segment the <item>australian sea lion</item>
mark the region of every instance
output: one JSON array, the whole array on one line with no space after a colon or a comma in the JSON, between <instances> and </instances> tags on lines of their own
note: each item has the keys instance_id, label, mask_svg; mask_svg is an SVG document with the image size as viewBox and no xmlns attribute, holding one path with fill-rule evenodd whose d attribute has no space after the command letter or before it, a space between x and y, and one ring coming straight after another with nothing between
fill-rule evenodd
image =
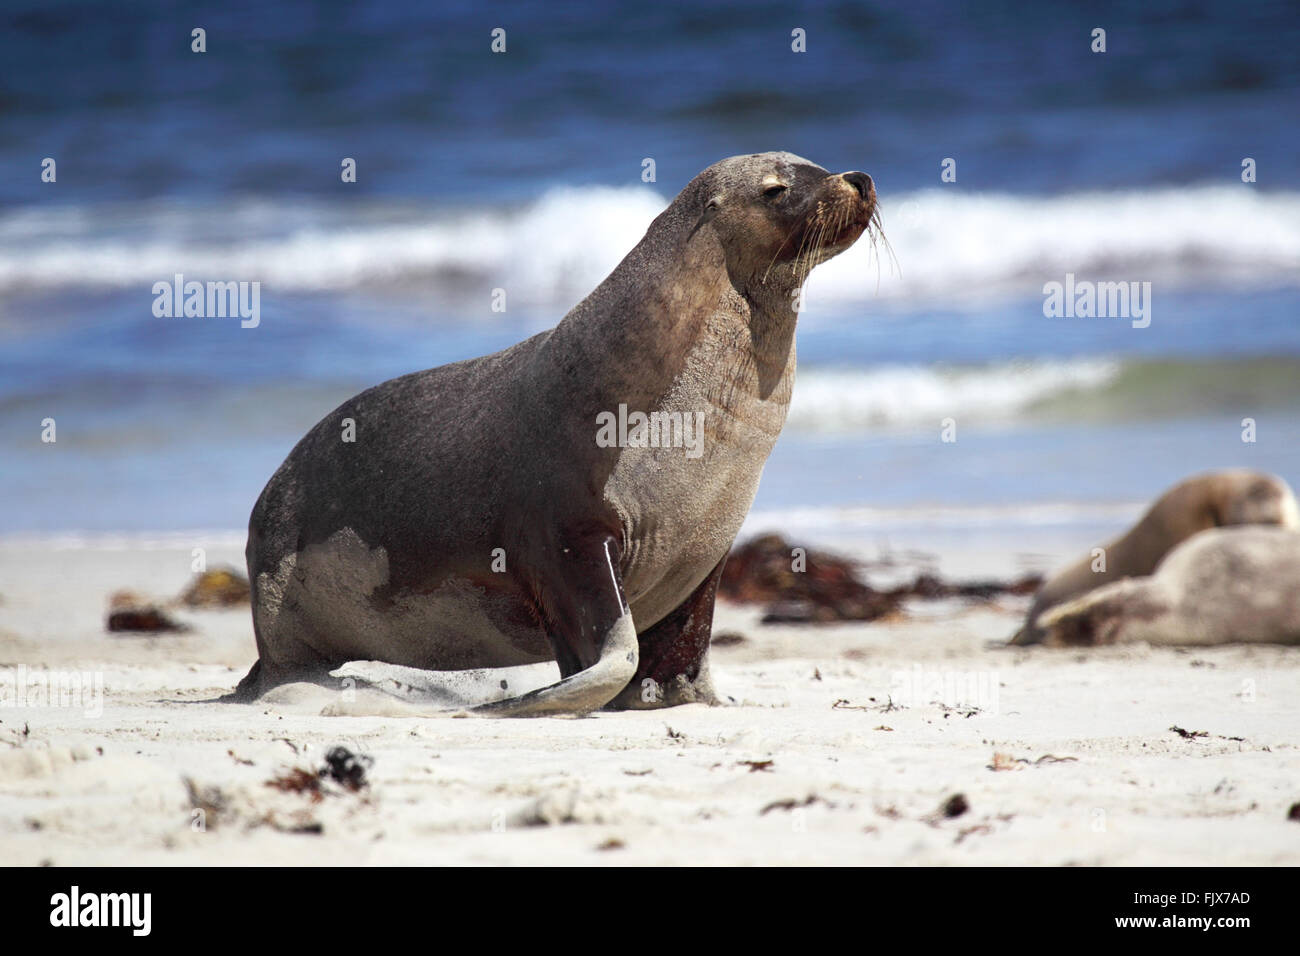
<instances>
[{"instance_id":1,"label":"australian sea lion","mask_svg":"<svg viewBox=\"0 0 1300 956\"><path fill-rule=\"evenodd\" d=\"M1211 472L1188 478L1163 493L1134 527L1121 537L1103 547L1104 561L1091 554L1052 577L1037 593L1021 630L1011 639L1014 644L1038 643L1045 635L1036 622L1046 610L1089 591L1122 578L1152 575L1160 561L1177 545L1201 531L1216 527L1258 524L1294 529L1300 526L1300 515L1295 497L1284 480L1268 474L1243 469Z\"/></svg>"},{"instance_id":2,"label":"australian sea lion","mask_svg":"<svg viewBox=\"0 0 1300 956\"><path fill-rule=\"evenodd\" d=\"M1060 646L1111 644L1139 641L1171 645L1207 645L1237 642L1300 644L1300 532L1264 526L1209 529L1199 533L1175 547L1149 577L1133 577L1114 582L1051 609L1039 617L1045 643Z\"/></svg>"},{"instance_id":3,"label":"australian sea lion","mask_svg":"<svg viewBox=\"0 0 1300 956\"><path fill-rule=\"evenodd\" d=\"M874 183L862 172L833 173L788 152L723 159L687 184L615 270L554 328L495 354L396 378L353 397L315 426L296 446L263 491L251 514L247 558L259 658L235 694L245 700L286 681L323 680L330 668L361 659L443 672L557 661L562 679L549 686L477 708L482 714L513 715L585 712L610 704L637 708L713 698L707 666L714 597L722 565L756 492L761 469L786 418L794 374L797 294L812 267L845 250L877 221Z\"/></svg>"}]
</instances>

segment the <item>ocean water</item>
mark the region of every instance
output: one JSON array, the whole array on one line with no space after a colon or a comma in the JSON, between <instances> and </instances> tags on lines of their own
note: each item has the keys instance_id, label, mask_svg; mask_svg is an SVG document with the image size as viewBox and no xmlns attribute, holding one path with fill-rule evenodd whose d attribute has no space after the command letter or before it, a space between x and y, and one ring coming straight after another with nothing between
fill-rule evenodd
<instances>
[{"instance_id":1,"label":"ocean water","mask_svg":"<svg viewBox=\"0 0 1300 956\"><path fill-rule=\"evenodd\" d=\"M499 349L554 323L624 256L671 197L702 167L734 153L787 148L834 170L862 168L875 178L891 256L864 243L813 273L798 333L800 367L790 419L758 492L755 522L898 538L925 523L972 529L1115 524L1171 482L1202 468L1251 465L1300 480L1300 13L1289 3L1102 3L1083 15L1072 4L776 3L357 4L235 3L191 9L168 3L9 2L0 13L0 534L240 529L261 487L302 433L348 395L395 375ZM154 317L154 282L186 279L261 282L261 321ZM1046 317L1043 286L1075 279L1150 283L1150 320ZM1089 52L1094 26L1107 28L1108 53ZM357 183L340 182L341 158L357 159ZM493 27L507 30L507 53L489 52ZM207 53L189 51L193 27L207 30ZM957 159L957 182L940 182L942 158ZM790 52L793 28L807 31L807 53ZM42 158L57 160L57 182L41 182ZM1255 159L1257 183L1241 182L1242 158ZM492 312L492 289L507 289L507 312ZM44 419L56 419L57 442L40 441ZM642 181L643 159L655 159L656 181ZM942 441L943 420L955 420L957 441Z\"/></svg>"}]
</instances>

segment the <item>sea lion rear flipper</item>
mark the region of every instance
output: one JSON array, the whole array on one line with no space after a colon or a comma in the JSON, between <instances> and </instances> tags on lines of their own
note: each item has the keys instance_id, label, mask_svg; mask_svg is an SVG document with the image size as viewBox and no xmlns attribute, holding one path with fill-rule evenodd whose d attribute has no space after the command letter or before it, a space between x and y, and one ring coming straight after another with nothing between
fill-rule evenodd
<instances>
[{"instance_id":1,"label":"sea lion rear flipper","mask_svg":"<svg viewBox=\"0 0 1300 956\"><path fill-rule=\"evenodd\" d=\"M1008 646L1026 646L1041 643L1043 636L1043 632L1033 625L1026 623L1022 628L1013 635L1007 642Z\"/></svg>"},{"instance_id":2,"label":"sea lion rear flipper","mask_svg":"<svg viewBox=\"0 0 1300 956\"><path fill-rule=\"evenodd\" d=\"M249 703L255 701L262 691L262 662L260 658L254 662L248 673L231 693L218 698L219 702L230 703Z\"/></svg>"},{"instance_id":3,"label":"sea lion rear flipper","mask_svg":"<svg viewBox=\"0 0 1300 956\"><path fill-rule=\"evenodd\" d=\"M712 685L708 664L716 592L727 559L725 555L685 601L660 621L638 635L641 656L635 676L621 693L606 705L606 709L649 709L695 702L716 705L721 703Z\"/></svg>"}]
</instances>

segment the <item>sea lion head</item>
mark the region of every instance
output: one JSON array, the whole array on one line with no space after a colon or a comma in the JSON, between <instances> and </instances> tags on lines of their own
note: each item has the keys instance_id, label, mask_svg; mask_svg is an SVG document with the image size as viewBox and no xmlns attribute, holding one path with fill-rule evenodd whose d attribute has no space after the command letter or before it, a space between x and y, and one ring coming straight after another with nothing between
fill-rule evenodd
<instances>
[{"instance_id":1,"label":"sea lion head","mask_svg":"<svg viewBox=\"0 0 1300 956\"><path fill-rule=\"evenodd\" d=\"M1042 614L1036 622L1042 634L1041 643L1056 647L1096 646L1124 643L1130 639L1133 632L1149 624L1168 612L1169 608L1143 578L1127 578L1107 585L1050 609Z\"/></svg>"},{"instance_id":2,"label":"sea lion head","mask_svg":"<svg viewBox=\"0 0 1300 956\"><path fill-rule=\"evenodd\" d=\"M742 292L763 289L785 293L800 287L812 268L849 248L866 231L879 228L875 188L870 175L856 171L834 173L789 152L769 152L727 158L705 169L682 194L686 201L698 204L698 216L687 238L693 242L706 227L720 242L732 283Z\"/></svg>"},{"instance_id":3,"label":"sea lion head","mask_svg":"<svg viewBox=\"0 0 1300 956\"><path fill-rule=\"evenodd\" d=\"M1271 475L1247 472L1237 476L1229 476L1237 479L1217 515L1219 525L1275 525L1285 528L1295 530L1300 523L1295 497L1285 482Z\"/></svg>"}]
</instances>

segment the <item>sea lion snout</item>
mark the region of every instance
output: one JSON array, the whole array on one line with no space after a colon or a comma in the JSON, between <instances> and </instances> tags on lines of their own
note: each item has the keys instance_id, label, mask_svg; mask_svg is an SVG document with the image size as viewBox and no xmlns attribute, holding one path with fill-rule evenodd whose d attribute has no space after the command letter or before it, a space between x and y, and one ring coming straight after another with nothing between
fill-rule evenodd
<instances>
[{"instance_id":1,"label":"sea lion snout","mask_svg":"<svg viewBox=\"0 0 1300 956\"><path fill-rule=\"evenodd\" d=\"M858 210L856 217L850 217L843 234L836 237L837 241L855 241L861 232L872 225L877 214L877 198L872 176L860 171L849 171L830 177L839 185L839 192L848 196L851 202L856 202Z\"/></svg>"},{"instance_id":2,"label":"sea lion snout","mask_svg":"<svg viewBox=\"0 0 1300 956\"><path fill-rule=\"evenodd\" d=\"M859 171L851 171L840 174L840 177L856 190L860 198L870 204L874 205L876 199L873 181L869 175Z\"/></svg>"},{"instance_id":3,"label":"sea lion snout","mask_svg":"<svg viewBox=\"0 0 1300 956\"><path fill-rule=\"evenodd\" d=\"M832 256L855 242L863 232L876 223L877 209L876 191L872 177L864 172L854 170L835 174L827 174L813 194L806 213L809 226L815 229L829 224L830 228L822 235L822 241Z\"/></svg>"}]
</instances>

